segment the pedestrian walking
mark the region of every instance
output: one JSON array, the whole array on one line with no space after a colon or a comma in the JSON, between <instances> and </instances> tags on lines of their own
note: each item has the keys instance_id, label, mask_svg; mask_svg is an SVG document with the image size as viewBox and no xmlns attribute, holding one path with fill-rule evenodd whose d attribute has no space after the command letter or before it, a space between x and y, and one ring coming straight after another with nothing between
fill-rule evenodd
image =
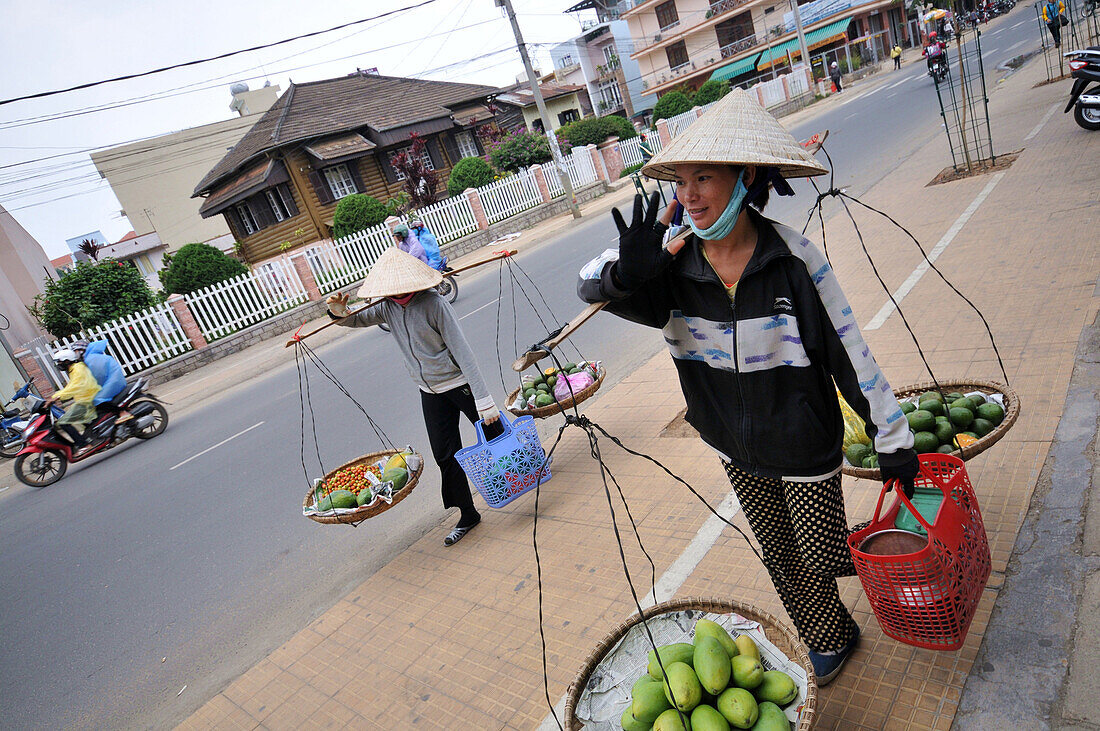
<instances>
[{"instance_id":1,"label":"pedestrian walking","mask_svg":"<svg viewBox=\"0 0 1100 731\"><path fill-rule=\"evenodd\" d=\"M837 93L842 92L841 73L837 62L833 61L830 66L829 74Z\"/></svg>"},{"instance_id":2,"label":"pedestrian walking","mask_svg":"<svg viewBox=\"0 0 1100 731\"><path fill-rule=\"evenodd\" d=\"M820 686L833 680L858 643L860 630L840 598L836 577L854 575L841 484L843 421L836 388L863 419L877 451L884 481L899 478L908 493L919 468L910 430L890 387L862 337L854 315L825 256L796 230L763 217L772 187L780 195L794 194L785 178L818 175L827 172L781 125L745 92L735 89L654 157L643 171L650 177L673 181L692 233L664 250L661 245L676 204L669 205L658 222L655 196L645 214L638 195L629 226L617 210L612 213L619 232L619 250L609 250L583 267L577 291L586 302L608 301L606 310L631 321L661 329L674 361L687 406L687 419L717 453L763 553L763 560L787 612L808 648Z\"/></svg>"},{"instance_id":3,"label":"pedestrian walking","mask_svg":"<svg viewBox=\"0 0 1100 731\"><path fill-rule=\"evenodd\" d=\"M890 57L893 59L894 69L897 70L901 68L901 60L902 50L899 44L895 44L890 53Z\"/></svg>"},{"instance_id":4,"label":"pedestrian walking","mask_svg":"<svg viewBox=\"0 0 1100 731\"><path fill-rule=\"evenodd\" d=\"M1065 6L1063 0L1047 0L1042 7L1042 16L1054 41L1054 47L1059 49L1060 43L1061 27L1069 24L1068 20L1065 16Z\"/></svg>"},{"instance_id":5,"label":"pedestrian walking","mask_svg":"<svg viewBox=\"0 0 1100 731\"><path fill-rule=\"evenodd\" d=\"M498 409L482 377L473 352L449 303L434 290L443 279L439 272L406 252L390 247L382 254L371 269L358 293L363 299L382 300L377 305L351 316L347 307L348 295L338 293L327 298L329 316L344 327L367 327L386 322L402 354L407 371L420 392L421 408L434 460L440 469L442 499L445 508L460 508L460 517L455 527L444 539L444 546L452 546L480 522L481 517L474 505L468 480L454 455L462 446L459 425L460 414L474 424L480 419L487 425L486 438L495 438L501 431Z\"/></svg>"}]
</instances>

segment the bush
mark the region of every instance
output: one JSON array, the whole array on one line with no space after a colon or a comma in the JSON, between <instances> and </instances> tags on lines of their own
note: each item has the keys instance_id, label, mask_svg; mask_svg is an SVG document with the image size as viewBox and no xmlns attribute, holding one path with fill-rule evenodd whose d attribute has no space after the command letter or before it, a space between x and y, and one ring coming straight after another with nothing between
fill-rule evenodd
<instances>
[{"instance_id":1,"label":"bush","mask_svg":"<svg viewBox=\"0 0 1100 731\"><path fill-rule=\"evenodd\" d=\"M199 243L192 243L181 247L176 253L164 256L165 266L158 274L165 293L189 294L202 288L248 272L245 265L210 245Z\"/></svg>"},{"instance_id":2,"label":"bush","mask_svg":"<svg viewBox=\"0 0 1100 731\"><path fill-rule=\"evenodd\" d=\"M468 188L476 188L491 183L495 177L492 168L484 159L477 157L466 157L458 161L452 169L447 186L448 193L452 196L458 195Z\"/></svg>"},{"instance_id":3,"label":"bush","mask_svg":"<svg viewBox=\"0 0 1100 731\"><path fill-rule=\"evenodd\" d=\"M730 86L728 81L712 79L703 83L694 96L693 103L696 106L702 106L722 98L730 92Z\"/></svg>"},{"instance_id":4,"label":"bush","mask_svg":"<svg viewBox=\"0 0 1100 731\"><path fill-rule=\"evenodd\" d=\"M93 327L157 304L159 300L133 264L112 259L105 259L96 263L79 262L57 280L46 280L44 293L36 296L32 307L28 308L40 325L56 338L63 338L77 333L82 329Z\"/></svg>"},{"instance_id":5,"label":"bush","mask_svg":"<svg viewBox=\"0 0 1100 731\"><path fill-rule=\"evenodd\" d=\"M653 118L654 122L663 118L667 119L690 110L693 104L686 94L680 91L671 91L660 97L656 103L653 110Z\"/></svg>"},{"instance_id":6,"label":"bush","mask_svg":"<svg viewBox=\"0 0 1100 731\"><path fill-rule=\"evenodd\" d=\"M624 140L638 135L632 123L623 117L614 115L599 117L592 117L575 121L565 125L558 130L558 137L571 146L584 146L590 144L600 144L609 137L616 136Z\"/></svg>"},{"instance_id":7,"label":"bush","mask_svg":"<svg viewBox=\"0 0 1100 731\"><path fill-rule=\"evenodd\" d=\"M643 167L644 163L637 163L626 167L621 171L619 178L626 177L639 170Z\"/></svg>"},{"instance_id":8,"label":"bush","mask_svg":"<svg viewBox=\"0 0 1100 731\"><path fill-rule=\"evenodd\" d=\"M599 118L608 130L608 136L617 136L620 140L624 140L636 137L638 133L633 124L629 120L624 117L616 115L611 115Z\"/></svg>"},{"instance_id":9,"label":"bush","mask_svg":"<svg viewBox=\"0 0 1100 731\"><path fill-rule=\"evenodd\" d=\"M389 214L386 206L373 197L363 194L351 194L340 199L335 210L333 223L334 237L338 239L346 236L375 226L383 222Z\"/></svg>"},{"instance_id":10,"label":"bush","mask_svg":"<svg viewBox=\"0 0 1100 731\"><path fill-rule=\"evenodd\" d=\"M531 132L519 132L503 140L490 154L492 165L502 171L514 172L532 165L548 162L552 159L549 143L544 134Z\"/></svg>"}]
</instances>

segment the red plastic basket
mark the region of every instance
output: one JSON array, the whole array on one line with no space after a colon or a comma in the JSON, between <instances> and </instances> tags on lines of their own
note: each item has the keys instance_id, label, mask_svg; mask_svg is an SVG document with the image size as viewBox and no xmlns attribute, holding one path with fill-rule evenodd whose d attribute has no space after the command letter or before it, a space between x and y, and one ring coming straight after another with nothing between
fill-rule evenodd
<instances>
[{"instance_id":1,"label":"red plastic basket","mask_svg":"<svg viewBox=\"0 0 1100 731\"><path fill-rule=\"evenodd\" d=\"M945 497L933 523L929 525L899 488L895 492L897 498L884 516L881 510L887 491L885 485L877 502L874 519L868 526L852 534L848 540L856 570L876 617L885 634L904 643L923 648L950 651L962 646L991 570L990 550L977 500L962 460L952 455L920 454L921 470L915 481L920 487L941 489ZM920 551L903 555L876 555L863 552L858 547L872 534L891 528L903 503L928 532L928 544Z\"/></svg>"}]
</instances>

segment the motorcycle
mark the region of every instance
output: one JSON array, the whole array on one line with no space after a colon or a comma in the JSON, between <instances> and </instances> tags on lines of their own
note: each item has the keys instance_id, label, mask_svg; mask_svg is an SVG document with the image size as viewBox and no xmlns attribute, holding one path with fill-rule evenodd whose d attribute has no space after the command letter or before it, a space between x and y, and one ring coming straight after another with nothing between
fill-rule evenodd
<instances>
[{"instance_id":1,"label":"motorcycle","mask_svg":"<svg viewBox=\"0 0 1100 731\"><path fill-rule=\"evenodd\" d=\"M40 488L53 484L64 476L70 463L82 461L118 445L132 437L144 440L160 435L167 427L168 415L164 404L154 395L145 391L146 380L137 379L112 400L97 407L101 412L93 422L87 426L88 447L76 454L72 444L55 428L57 417L44 399L34 395L29 396L33 417L23 433L25 445L15 459L14 472L19 481L31 487ZM121 419L124 411L131 418Z\"/></svg>"},{"instance_id":2,"label":"motorcycle","mask_svg":"<svg viewBox=\"0 0 1100 731\"><path fill-rule=\"evenodd\" d=\"M929 69L929 73L933 78L936 84L942 83L947 79L949 72L949 68L945 58L945 54L941 54L933 59L933 61Z\"/></svg>"},{"instance_id":3,"label":"motorcycle","mask_svg":"<svg viewBox=\"0 0 1100 731\"><path fill-rule=\"evenodd\" d=\"M1100 130L1100 46L1092 46L1085 50L1076 50L1065 53L1074 83L1070 93L1070 99L1063 112L1067 114L1073 108L1075 122L1084 129L1092 131ZM1094 86L1085 90L1090 84Z\"/></svg>"},{"instance_id":4,"label":"motorcycle","mask_svg":"<svg viewBox=\"0 0 1100 731\"><path fill-rule=\"evenodd\" d=\"M14 458L24 446L23 432L29 423L29 415L19 408L8 408L15 406L17 401L31 397L32 379L19 388L8 402L2 406L3 412L0 418L0 457L7 458ZM62 409L54 405L55 416L59 417L64 413Z\"/></svg>"}]
</instances>

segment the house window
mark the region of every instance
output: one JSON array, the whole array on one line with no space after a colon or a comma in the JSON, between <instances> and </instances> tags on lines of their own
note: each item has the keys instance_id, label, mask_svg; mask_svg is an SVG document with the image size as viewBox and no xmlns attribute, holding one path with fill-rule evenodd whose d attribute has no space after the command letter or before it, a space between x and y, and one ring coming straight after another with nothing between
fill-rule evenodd
<instances>
[{"instance_id":1,"label":"house window","mask_svg":"<svg viewBox=\"0 0 1100 731\"><path fill-rule=\"evenodd\" d=\"M568 109L558 114L559 123L563 125L580 119L580 115L576 109Z\"/></svg>"},{"instance_id":2,"label":"house window","mask_svg":"<svg viewBox=\"0 0 1100 731\"><path fill-rule=\"evenodd\" d=\"M351 176L346 164L343 164L324 169L323 173L331 191L334 199L338 200L349 195L354 194L358 192L354 181Z\"/></svg>"},{"instance_id":3,"label":"house window","mask_svg":"<svg viewBox=\"0 0 1100 731\"><path fill-rule=\"evenodd\" d=\"M240 219L245 230L245 235L250 235L259 230L259 226L247 202L243 202L236 205L235 209Z\"/></svg>"},{"instance_id":4,"label":"house window","mask_svg":"<svg viewBox=\"0 0 1100 731\"><path fill-rule=\"evenodd\" d=\"M470 131L463 131L454 136L459 153L461 158L470 157L477 157L479 154L478 149L474 140L473 135Z\"/></svg>"},{"instance_id":5,"label":"house window","mask_svg":"<svg viewBox=\"0 0 1100 731\"><path fill-rule=\"evenodd\" d=\"M669 0L659 5L655 9L657 19L661 32L663 32L679 23L678 14L676 9L675 0Z\"/></svg>"},{"instance_id":6,"label":"house window","mask_svg":"<svg viewBox=\"0 0 1100 731\"><path fill-rule=\"evenodd\" d=\"M602 50L606 62L609 66L616 57L615 48L613 44L608 45L603 47Z\"/></svg>"},{"instance_id":7,"label":"house window","mask_svg":"<svg viewBox=\"0 0 1100 731\"><path fill-rule=\"evenodd\" d=\"M405 174L394 165L394 158L401 153L408 153L412 146L389 152L389 159L392 170L393 169L396 179L401 181L405 180ZM419 158L428 170L434 170L435 168L428 152L426 144Z\"/></svg>"},{"instance_id":8,"label":"house window","mask_svg":"<svg viewBox=\"0 0 1100 731\"><path fill-rule=\"evenodd\" d=\"M136 266L138 270L143 277L149 277L155 273L155 269L152 264L150 258L147 254L141 254L130 259Z\"/></svg>"},{"instance_id":9,"label":"house window","mask_svg":"<svg viewBox=\"0 0 1100 731\"><path fill-rule=\"evenodd\" d=\"M572 58L572 54L566 54L559 59L557 64L557 68L564 69L574 65L574 62Z\"/></svg>"},{"instance_id":10,"label":"house window","mask_svg":"<svg viewBox=\"0 0 1100 731\"><path fill-rule=\"evenodd\" d=\"M682 40L665 48L670 69L674 71L687 64L689 60L685 41Z\"/></svg>"},{"instance_id":11,"label":"house window","mask_svg":"<svg viewBox=\"0 0 1100 731\"><path fill-rule=\"evenodd\" d=\"M599 88L600 101L600 105L601 110L606 111L612 110L622 105L622 98L617 83L613 81L601 84Z\"/></svg>"},{"instance_id":12,"label":"house window","mask_svg":"<svg viewBox=\"0 0 1100 731\"><path fill-rule=\"evenodd\" d=\"M266 197L271 208L276 222L280 222L285 220L290 217L288 208L282 197L282 191L279 187L265 191Z\"/></svg>"}]
</instances>

